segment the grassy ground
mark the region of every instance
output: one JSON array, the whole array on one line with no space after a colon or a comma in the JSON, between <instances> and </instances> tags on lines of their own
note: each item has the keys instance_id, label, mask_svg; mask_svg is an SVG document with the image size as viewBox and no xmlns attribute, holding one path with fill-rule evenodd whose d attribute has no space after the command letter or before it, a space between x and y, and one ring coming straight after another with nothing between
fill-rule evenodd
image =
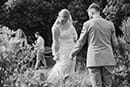
<instances>
[{"instance_id":1,"label":"grassy ground","mask_svg":"<svg viewBox=\"0 0 130 87\"><path fill-rule=\"evenodd\" d=\"M20 87L91 87L90 84L87 70L80 72L75 72L74 74L67 78L65 82L62 81L64 80L59 80L52 84L50 83L45 83L47 77L47 73L51 70L49 69L41 69L39 70L32 70L27 72L23 75L22 75L20 79L17 83L18 83L16 87L18 87L18 84L22 86Z\"/></svg>"}]
</instances>

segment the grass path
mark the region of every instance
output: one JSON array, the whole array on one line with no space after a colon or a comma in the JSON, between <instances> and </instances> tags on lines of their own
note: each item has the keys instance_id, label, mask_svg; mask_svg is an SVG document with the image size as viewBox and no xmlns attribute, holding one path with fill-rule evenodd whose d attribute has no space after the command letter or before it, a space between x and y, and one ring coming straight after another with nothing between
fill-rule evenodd
<instances>
[{"instance_id":1,"label":"grass path","mask_svg":"<svg viewBox=\"0 0 130 87\"><path fill-rule=\"evenodd\" d=\"M61 81L47 87L92 87L89 85L91 85L89 80L88 71L86 70L81 72L76 72L69 77L66 81L65 83L60 83ZM47 74L51 69L40 69L38 70L33 70L32 72L36 74L35 76L34 74L34 79L38 78L41 79L46 80L44 78L48 77L46 76Z\"/></svg>"}]
</instances>

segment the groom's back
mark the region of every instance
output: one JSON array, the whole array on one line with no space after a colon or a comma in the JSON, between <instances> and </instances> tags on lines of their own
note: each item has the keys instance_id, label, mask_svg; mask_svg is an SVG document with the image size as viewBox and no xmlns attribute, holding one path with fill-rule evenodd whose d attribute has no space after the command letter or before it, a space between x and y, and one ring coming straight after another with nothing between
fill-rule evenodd
<instances>
[{"instance_id":1,"label":"groom's back","mask_svg":"<svg viewBox=\"0 0 130 87\"><path fill-rule=\"evenodd\" d=\"M88 44L87 59L87 67L94 66L99 66L110 65L114 65L115 63L115 62L114 58L111 44L112 34L114 30L112 23L102 18L97 18L90 20L88 24L89 25L88 32Z\"/></svg>"},{"instance_id":2,"label":"groom's back","mask_svg":"<svg viewBox=\"0 0 130 87\"><path fill-rule=\"evenodd\" d=\"M113 31L112 27L112 23L102 18L96 18L91 20L90 19L90 24L92 28L89 29L89 37L88 42L89 40L89 45L92 45L94 47L95 45L95 48L99 49L97 48L104 49L111 46L111 42L112 32Z\"/></svg>"}]
</instances>

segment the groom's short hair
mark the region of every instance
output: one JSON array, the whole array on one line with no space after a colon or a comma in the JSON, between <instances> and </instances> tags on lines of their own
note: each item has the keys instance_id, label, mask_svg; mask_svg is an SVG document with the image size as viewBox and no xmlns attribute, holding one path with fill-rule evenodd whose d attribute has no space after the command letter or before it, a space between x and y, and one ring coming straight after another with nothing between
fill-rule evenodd
<instances>
[{"instance_id":1,"label":"groom's short hair","mask_svg":"<svg viewBox=\"0 0 130 87\"><path fill-rule=\"evenodd\" d=\"M100 6L98 4L94 3L93 3L88 7L87 11L88 11L93 8L97 11L100 12Z\"/></svg>"}]
</instances>

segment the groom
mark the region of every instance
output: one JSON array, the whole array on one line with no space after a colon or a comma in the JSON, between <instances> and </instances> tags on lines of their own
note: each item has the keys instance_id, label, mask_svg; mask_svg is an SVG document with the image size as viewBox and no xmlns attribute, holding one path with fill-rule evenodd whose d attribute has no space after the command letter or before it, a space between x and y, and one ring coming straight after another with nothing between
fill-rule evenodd
<instances>
[{"instance_id":1,"label":"groom","mask_svg":"<svg viewBox=\"0 0 130 87\"><path fill-rule=\"evenodd\" d=\"M90 20L84 23L82 31L80 37L76 43L75 47L70 56L72 59L78 54L85 43L86 42L88 42L87 59L87 66L89 73L92 85L92 87L111 87L112 85L112 76L113 68L116 63L115 62L113 53L112 46L113 45L117 46L118 45L116 36L115 35L115 29L113 23L104 19L100 16L100 6L94 3L90 5L87 11L90 18Z\"/></svg>"}]
</instances>

